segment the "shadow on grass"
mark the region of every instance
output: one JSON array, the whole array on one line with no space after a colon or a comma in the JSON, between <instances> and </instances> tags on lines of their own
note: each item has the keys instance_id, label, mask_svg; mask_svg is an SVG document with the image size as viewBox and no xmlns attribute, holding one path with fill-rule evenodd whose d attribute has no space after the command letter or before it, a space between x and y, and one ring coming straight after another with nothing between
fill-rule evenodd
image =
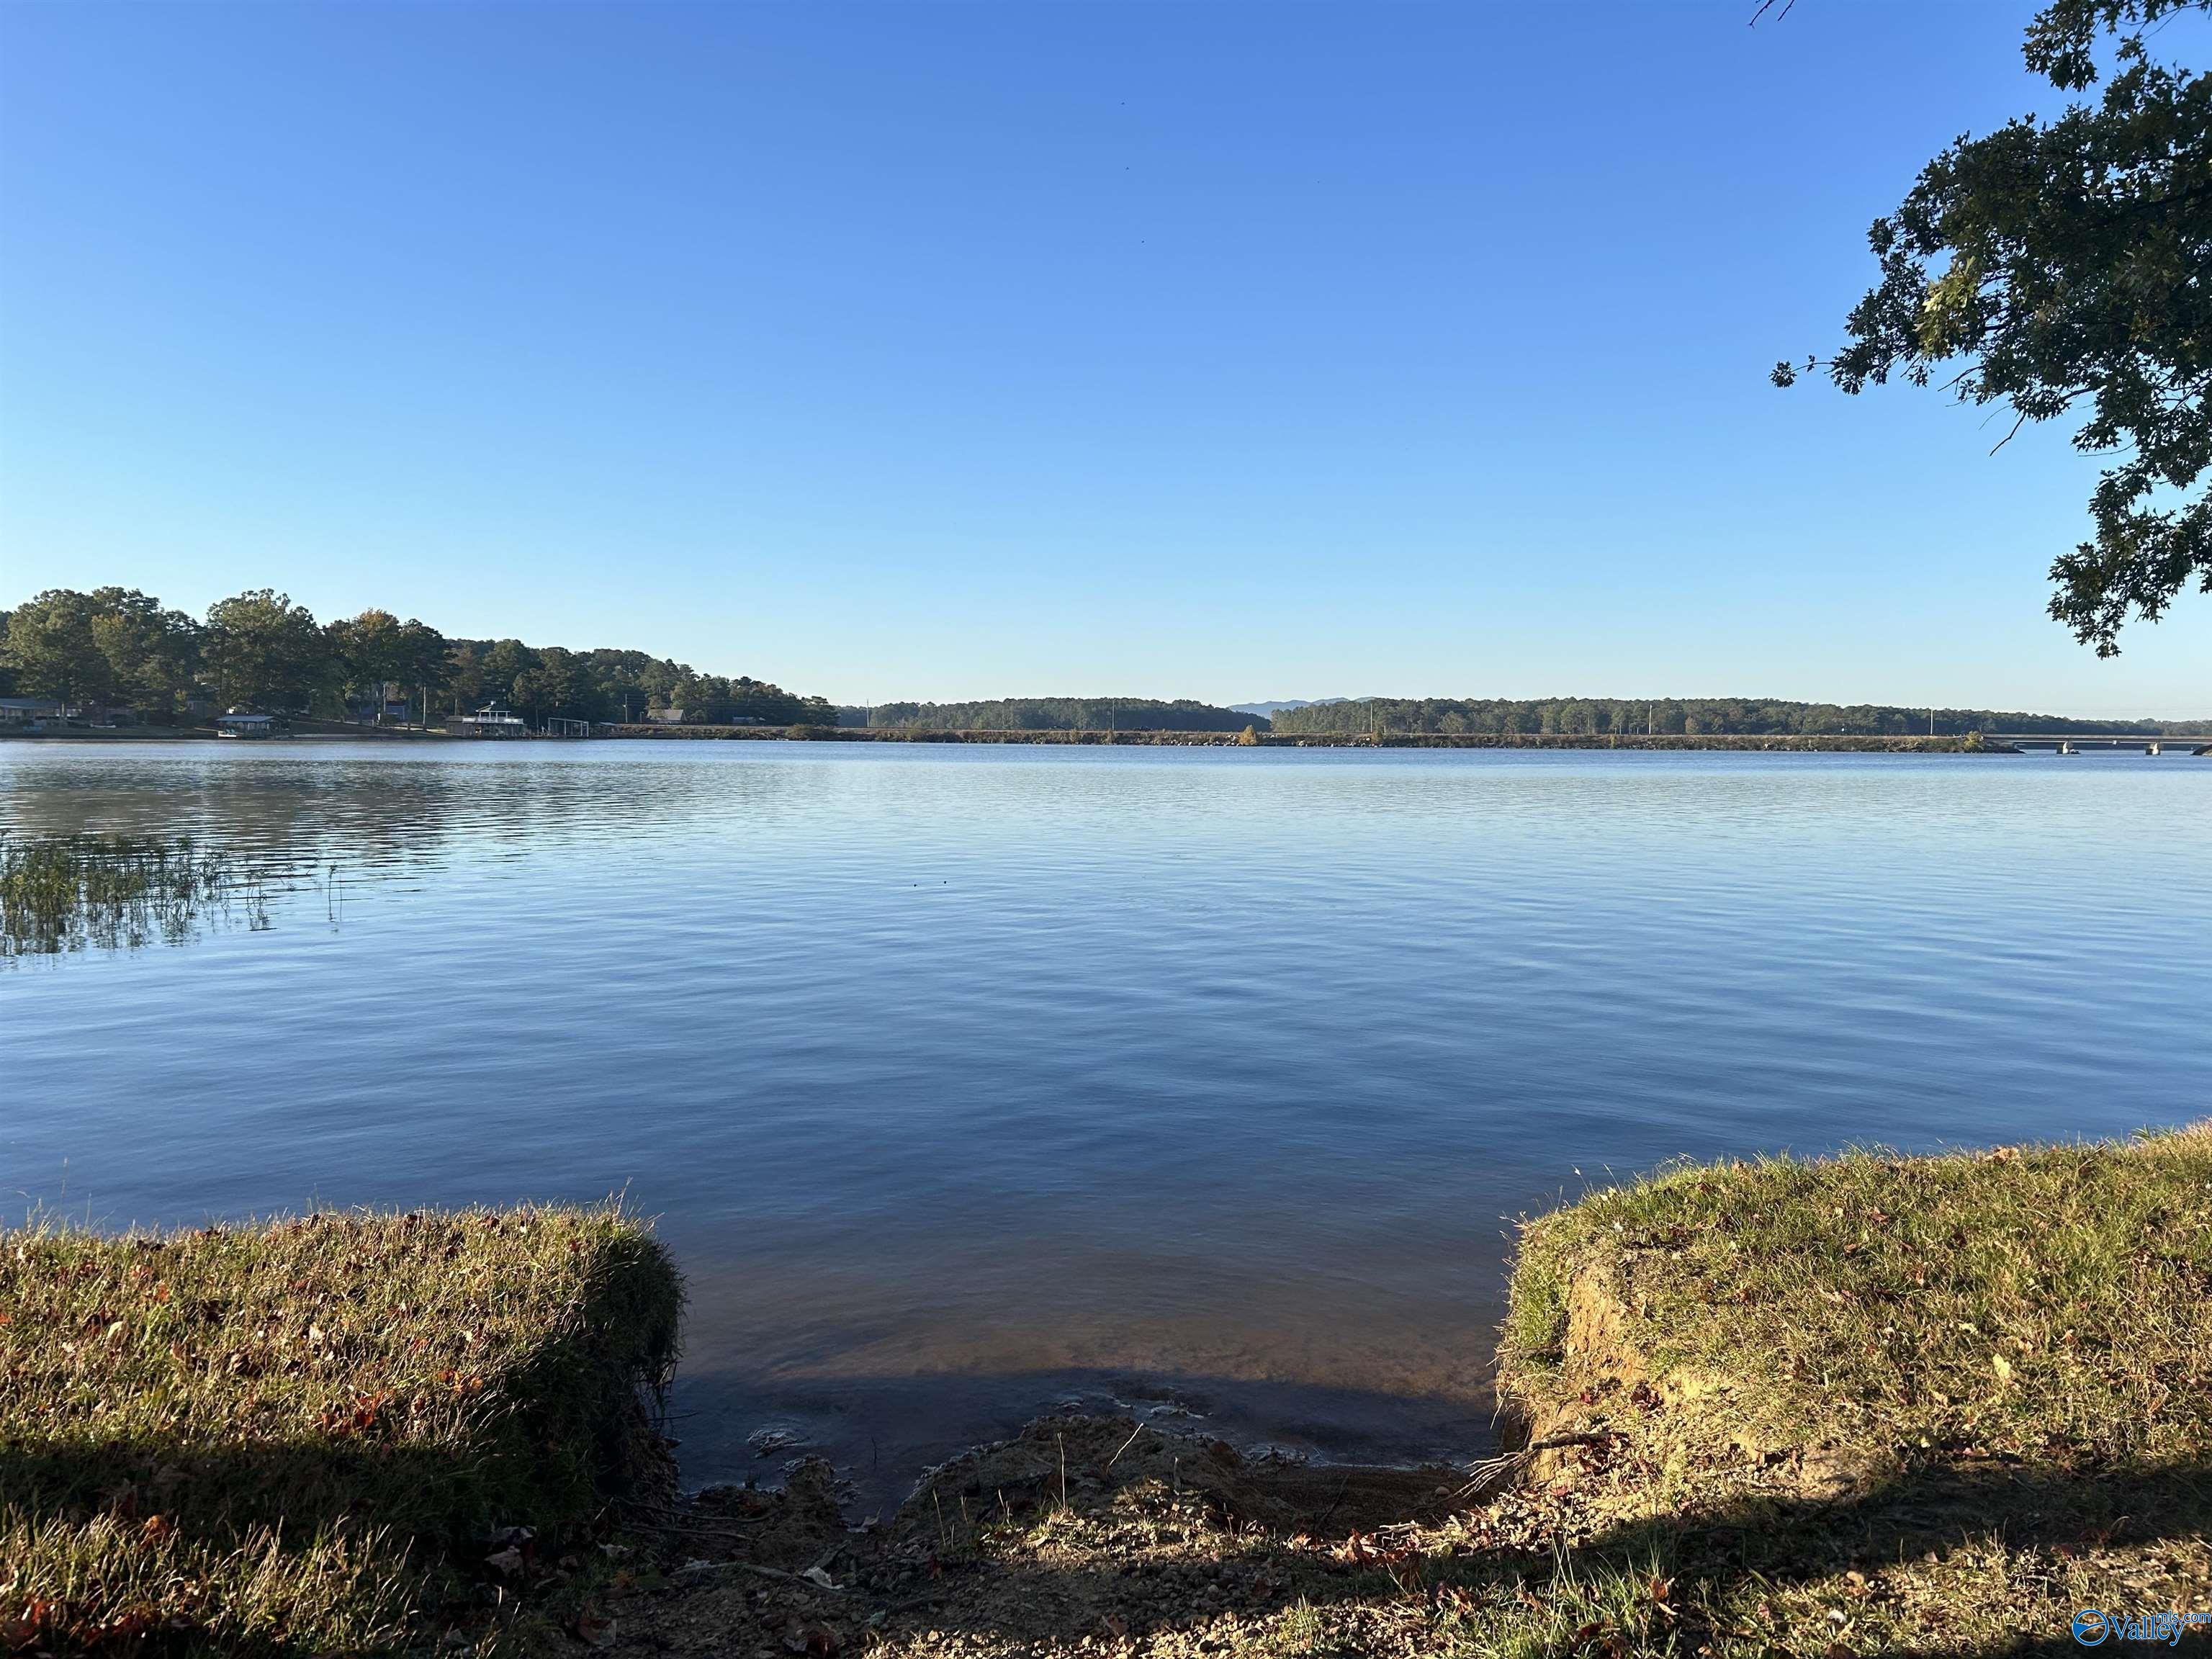
<instances>
[{"instance_id":1,"label":"shadow on grass","mask_svg":"<svg viewBox=\"0 0 2212 1659\"><path fill-rule=\"evenodd\" d=\"M396 1650L410 1644L425 1619L482 1623L493 1586L520 1583L574 1538L580 1517L563 1493L533 1498L520 1472L472 1461L465 1449L329 1439L196 1448L131 1442L0 1448L0 1555L22 1558L0 1563L0 1649L98 1652L114 1649L280 1656ZM498 1536L512 1527L531 1528L530 1557L512 1579L486 1567ZM573 1448L579 1466L605 1467L605 1448ZM29 1572L27 1599L7 1595L12 1566ZM42 1622L46 1640L25 1635Z\"/></svg>"},{"instance_id":2,"label":"shadow on grass","mask_svg":"<svg viewBox=\"0 0 2212 1659\"><path fill-rule=\"evenodd\" d=\"M634 1228L548 1211L541 1225L507 1227L501 1217L301 1218L244 1238L213 1231L155 1241L28 1231L10 1261L47 1301L36 1324L18 1314L0 1367L0 1652L104 1650L126 1645L270 1653L388 1651L417 1641L423 1616L491 1600L485 1568L498 1528L530 1528L551 1554L596 1533L610 1500L673 1488L657 1407L674 1347L681 1288L659 1246ZM325 1287L377 1269L422 1291L394 1313L355 1314L353 1298ZM271 1358L266 1331L327 1321L330 1352L317 1364ZM517 1333L505 1346L473 1357L482 1297L496 1295ZM101 1328L143 1333L137 1342L82 1340ZM507 1254L492 1270L471 1263L469 1252ZM173 1383L172 1360L193 1390Z\"/></svg>"},{"instance_id":3,"label":"shadow on grass","mask_svg":"<svg viewBox=\"0 0 2212 1659\"><path fill-rule=\"evenodd\" d=\"M950 1560L934 1582L910 1587L902 1614L926 1627L1010 1641L1073 1640L1118 1628L1139 1639L1225 1609L1262 1620L1303 1606L1350 1626L1356 1609L1396 1613L1465 1604L1477 1610L1457 1647L1438 1629L1440 1648L1480 1655L1493 1646L1475 1634L1486 1607L1500 1629L1557 1623L1564 1652L1760 1651L1762 1640L1724 1616L1857 1570L1868 1574L1998 1540L2010 1549L2063 1554L2203 1537L2212 1526L2212 1463L2083 1470L1931 1461L1854 1495L1829 1499L1762 1496L1720 1510L1613 1527L1556 1555L1547 1541L1429 1554L1372 1535L1398 1522L1432 1522L1451 1502L1436 1492L1432 1474L1248 1466L1204 1499L1220 1518L1249 1528L1227 1567L1113 1547L1109 1500L1121 1483L1081 1470L1074 1508L1100 1525L1068 1567L1036 1564L1030 1551ZM1980 1632L1922 1626L1846 1644L1854 1654L1974 1653L2009 1659L2080 1651L2069 1628L2029 1628L2062 1616L2047 1606ZM1635 1600L1655 1573L1674 1581L1673 1613L1615 1650L1589 1636L1607 1616L1607 1584ZM994 1504L1021 1523L1052 1507L1051 1492L996 1492L972 1480L939 1491L948 1511L960 1496L985 1515ZM2112 1586L2108 1604L2114 1612L2154 1612L2138 1592ZM1928 1618L1946 1624L1941 1577L1931 1577ZM1799 1642L1820 1633L1816 1610L1794 1628ZM1223 1598L1201 1599L1218 1581Z\"/></svg>"},{"instance_id":4,"label":"shadow on grass","mask_svg":"<svg viewBox=\"0 0 2212 1659\"><path fill-rule=\"evenodd\" d=\"M85 1522L103 1515L143 1525L158 1516L177 1528L207 1535L267 1525L303 1541L337 1526L386 1529L444 1548L463 1548L501 1525L544 1523L504 1472L482 1468L458 1448L312 1439L197 1447L147 1441L0 1447L0 1506L36 1521L55 1516Z\"/></svg>"}]
</instances>

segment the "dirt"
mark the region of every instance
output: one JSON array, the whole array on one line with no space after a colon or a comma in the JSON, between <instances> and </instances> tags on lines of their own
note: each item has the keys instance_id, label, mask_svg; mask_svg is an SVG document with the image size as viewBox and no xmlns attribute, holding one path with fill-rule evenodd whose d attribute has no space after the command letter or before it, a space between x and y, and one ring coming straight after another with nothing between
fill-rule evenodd
<instances>
[{"instance_id":1,"label":"dirt","mask_svg":"<svg viewBox=\"0 0 2212 1659\"><path fill-rule=\"evenodd\" d=\"M1645 1382L1602 1391L1544 1456L1512 1459L1504 1480L1472 1480L1467 1470L1349 1468L1247 1458L1221 1442L1167 1433L1127 1419L1054 1418L936 1469L888 1523L848 1530L835 1472L819 1459L799 1463L781 1492L725 1488L700 1494L615 1577L570 1644L624 1656L879 1656L881 1659L1169 1659L1557 1654L1565 1659L1626 1659L1647 1654L1737 1656L1987 1653L1990 1637L2063 1632L2074 1604L2212 1605L2212 1558L2190 1480L2130 1484L2124 1513L2100 1489L1997 1463L1873 1468L1846 1448L1749 1448L1729 1441L1721 1418Z\"/></svg>"},{"instance_id":2,"label":"dirt","mask_svg":"<svg viewBox=\"0 0 2212 1659\"><path fill-rule=\"evenodd\" d=\"M1339 1554L1345 1540L1437 1521L1449 1513L1466 1477L1459 1472L1322 1466L1245 1457L1221 1441L1170 1434L1127 1418L1043 1419L1013 1440L970 1453L936 1469L888 1523L848 1532L832 1469L817 1459L799 1464L781 1492L724 1488L699 1494L678 1520L653 1567L642 1567L604 1601L611 1626L594 1644L617 1654L822 1655L863 1651L921 1655L1218 1651L1259 1634L1304 1599L1376 1579L1375 1563L1358 1551Z\"/></svg>"}]
</instances>

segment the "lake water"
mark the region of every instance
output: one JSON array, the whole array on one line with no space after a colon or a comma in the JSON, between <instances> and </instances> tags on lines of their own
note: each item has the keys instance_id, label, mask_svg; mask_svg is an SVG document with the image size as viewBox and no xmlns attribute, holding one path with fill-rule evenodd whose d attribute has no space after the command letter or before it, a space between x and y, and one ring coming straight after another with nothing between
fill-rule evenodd
<instances>
[{"instance_id":1,"label":"lake water","mask_svg":"<svg viewBox=\"0 0 2212 1659\"><path fill-rule=\"evenodd\" d=\"M293 872L256 927L213 926L186 943L0 963L0 1192L105 1224L185 1223L319 1204L400 1206L629 1196L677 1249L691 1280L680 1453L694 1481L776 1472L745 1437L779 1428L837 1460L870 1509L896 1500L921 1467L1068 1400L1198 1415L1220 1432L1336 1458L1467 1455L1488 1436L1486 1381L1512 1217L1671 1157L2114 1134L2212 1112L2212 759L909 747L744 743L408 745L0 745L0 828L189 833Z\"/></svg>"}]
</instances>

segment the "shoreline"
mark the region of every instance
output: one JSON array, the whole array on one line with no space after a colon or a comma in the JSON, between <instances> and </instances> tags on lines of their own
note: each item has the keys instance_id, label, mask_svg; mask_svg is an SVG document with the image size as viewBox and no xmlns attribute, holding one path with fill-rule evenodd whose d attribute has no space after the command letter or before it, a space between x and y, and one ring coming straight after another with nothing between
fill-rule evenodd
<instances>
[{"instance_id":1,"label":"shoreline","mask_svg":"<svg viewBox=\"0 0 2212 1659\"><path fill-rule=\"evenodd\" d=\"M1978 755L2015 756L2033 751L1997 740L1974 742L1966 736L1818 734L1566 734L1429 733L1290 734L1167 731L916 729L809 726L613 726L588 738L477 738L422 728L359 727L319 722L320 729L295 732L249 743L591 743L613 740L871 743L943 745L1485 750ZM0 732L0 744L223 742L211 729L149 727L47 732ZM2212 736L2065 735L2065 741L2094 745L2091 752L2127 753L2155 743L2180 757L2212 757Z\"/></svg>"},{"instance_id":2,"label":"shoreline","mask_svg":"<svg viewBox=\"0 0 2212 1659\"><path fill-rule=\"evenodd\" d=\"M419 1651L942 1659L1245 1659L1772 1658L2055 1652L2078 1607L2179 1617L2212 1606L2212 1124L2118 1141L1669 1166L1522 1223L1498 1363L1506 1450L1470 1464L1407 1469L1280 1460L1127 1416L1052 1415L927 1470L896 1514L855 1527L836 1468L805 1457L775 1486L724 1484L682 1496L659 1410L675 1359L680 1278L649 1229L612 1210L330 1214L166 1235L100 1236L35 1224L0 1255L0 1288L39 1316L0 1325L15 1395L0 1395L0 1430L26 1476L0 1492L0 1537L22 1565L0 1584L0 1623L15 1650L68 1652L158 1631L271 1656ZM374 1529L358 1556L301 1530L273 1545L247 1522L355 1516Z\"/></svg>"},{"instance_id":3,"label":"shoreline","mask_svg":"<svg viewBox=\"0 0 2212 1659\"><path fill-rule=\"evenodd\" d=\"M1290 749L1510 749L1795 751L1801 752L2020 752L1992 746L1970 750L1964 737L1806 736L1793 734L1434 734L1422 733L1293 734L1233 732L1048 730L805 728L803 740L947 744L1011 744ZM743 738L801 740L799 731L775 727L617 727L610 735L623 738Z\"/></svg>"}]
</instances>

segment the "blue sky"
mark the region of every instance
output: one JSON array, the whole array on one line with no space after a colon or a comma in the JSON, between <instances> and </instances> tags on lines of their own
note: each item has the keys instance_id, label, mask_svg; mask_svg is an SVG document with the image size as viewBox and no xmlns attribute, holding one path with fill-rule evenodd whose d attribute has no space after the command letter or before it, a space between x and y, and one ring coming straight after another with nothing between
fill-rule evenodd
<instances>
[{"instance_id":1,"label":"blue sky","mask_svg":"<svg viewBox=\"0 0 2212 1659\"><path fill-rule=\"evenodd\" d=\"M2092 465L2048 430L1989 453L2004 423L1927 393L1770 389L1772 361L1831 345L1871 269L1863 232L1946 140L2052 100L2017 56L2028 5L1802 0L1784 22L1746 27L1750 4L1038 3L1015 5L13 5L0 10L0 603L47 586L139 585L192 611L245 586L277 585L326 617L378 604L459 634L639 647L847 701L1061 692L1205 696L1750 694L2128 714L2212 713L2212 602L2195 599L2101 663L2044 616L2048 561L2082 534Z\"/></svg>"}]
</instances>

